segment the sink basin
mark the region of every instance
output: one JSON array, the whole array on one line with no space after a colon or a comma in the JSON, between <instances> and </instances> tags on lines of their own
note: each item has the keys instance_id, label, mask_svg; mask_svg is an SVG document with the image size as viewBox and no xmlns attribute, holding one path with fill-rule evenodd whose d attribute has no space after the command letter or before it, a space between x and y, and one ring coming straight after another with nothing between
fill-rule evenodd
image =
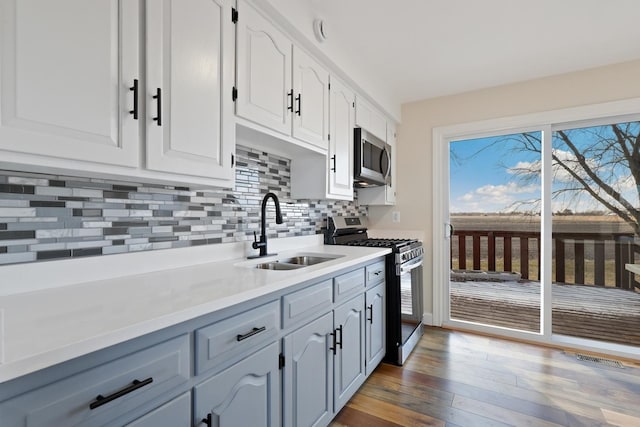
<instances>
[{"instance_id":1,"label":"sink basin","mask_svg":"<svg viewBox=\"0 0 640 427\"><path fill-rule=\"evenodd\" d=\"M335 258L317 256L301 255L302 256L297 256L285 259L279 260L279 262L284 263L300 265L305 266L313 265L334 259Z\"/></svg>"},{"instance_id":2,"label":"sink basin","mask_svg":"<svg viewBox=\"0 0 640 427\"><path fill-rule=\"evenodd\" d=\"M303 265L293 264L281 263L277 261L272 261L274 262L262 263L255 266L259 269L274 270L291 270L304 267Z\"/></svg>"},{"instance_id":3,"label":"sink basin","mask_svg":"<svg viewBox=\"0 0 640 427\"><path fill-rule=\"evenodd\" d=\"M314 265L342 257L342 255L307 254L299 254L292 257L280 259L255 265L255 268L270 270L292 270Z\"/></svg>"}]
</instances>

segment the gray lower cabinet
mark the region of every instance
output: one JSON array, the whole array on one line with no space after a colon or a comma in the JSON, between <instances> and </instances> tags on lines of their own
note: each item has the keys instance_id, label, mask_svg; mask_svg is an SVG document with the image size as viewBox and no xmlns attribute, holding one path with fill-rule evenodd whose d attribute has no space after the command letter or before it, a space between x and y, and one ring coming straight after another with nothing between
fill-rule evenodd
<instances>
[{"instance_id":1,"label":"gray lower cabinet","mask_svg":"<svg viewBox=\"0 0 640 427\"><path fill-rule=\"evenodd\" d=\"M373 288L368 290L365 295L366 316L365 323L365 338L366 376L370 375L377 365L381 362L385 355L385 327L386 323L385 296L385 283L383 282Z\"/></svg>"},{"instance_id":2,"label":"gray lower cabinet","mask_svg":"<svg viewBox=\"0 0 640 427\"><path fill-rule=\"evenodd\" d=\"M284 337L283 343L285 359L283 377L284 397L283 406L284 426L289 427L318 426L325 425L333 418L333 374L334 362L332 334L334 330L333 321L333 313L330 312Z\"/></svg>"},{"instance_id":3,"label":"gray lower cabinet","mask_svg":"<svg viewBox=\"0 0 640 427\"><path fill-rule=\"evenodd\" d=\"M271 296L245 302L233 308L174 326L6 383L0 390L0 427L98 426L119 427L182 426L325 427L357 390L383 357L385 345L384 262L377 260L366 266L339 272L308 285L301 283Z\"/></svg>"},{"instance_id":4,"label":"gray lower cabinet","mask_svg":"<svg viewBox=\"0 0 640 427\"><path fill-rule=\"evenodd\" d=\"M171 426L188 426L191 419L191 395L187 392L175 398L167 403L152 411L140 418L126 425L126 427L148 427Z\"/></svg>"},{"instance_id":5,"label":"gray lower cabinet","mask_svg":"<svg viewBox=\"0 0 640 427\"><path fill-rule=\"evenodd\" d=\"M0 404L0 423L3 427L98 426L110 424L123 415L155 400L166 399L166 394L178 386L188 382L190 375L190 341L188 335L185 334L152 346L87 370L71 375L66 378L21 394Z\"/></svg>"},{"instance_id":6,"label":"gray lower cabinet","mask_svg":"<svg viewBox=\"0 0 640 427\"><path fill-rule=\"evenodd\" d=\"M334 322L336 326L337 342L337 348L334 371L334 404L336 412L340 410L363 383L365 379L365 360L364 353L365 349L364 300L364 295L362 294L337 307L334 311Z\"/></svg>"},{"instance_id":7,"label":"gray lower cabinet","mask_svg":"<svg viewBox=\"0 0 640 427\"><path fill-rule=\"evenodd\" d=\"M275 427L280 425L280 386L278 361L279 357L279 347L277 343L273 343L247 357L194 387L194 426L203 425L221 427L236 427L241 426L264 427Z\"/></svg>"}]
</instances>

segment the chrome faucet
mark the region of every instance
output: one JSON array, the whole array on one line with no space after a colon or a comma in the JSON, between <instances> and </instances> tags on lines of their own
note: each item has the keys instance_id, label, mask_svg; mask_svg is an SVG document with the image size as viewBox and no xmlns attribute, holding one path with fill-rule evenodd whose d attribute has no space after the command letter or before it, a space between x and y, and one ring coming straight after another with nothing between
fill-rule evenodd
<instances>
[{"instance_id":1,"label":"chrome faucet","mask_svg":"<svg viewBox=\"0 0 640 427\"><path fill-rule=\"evenodd\" d=\"M267 244L266 221L266 205L269 198L272 198L274 202L276 211L276 224L282 224L283 222L279 201L277 197L274 193L269 192L263 197L261 208L261 236L259 242L254 230L254 241L252 245L253 249L260 249L259 255L250 256L249 258L263 257L269 255L276 255L267 253Z\"/></svg>"}]
</instances>

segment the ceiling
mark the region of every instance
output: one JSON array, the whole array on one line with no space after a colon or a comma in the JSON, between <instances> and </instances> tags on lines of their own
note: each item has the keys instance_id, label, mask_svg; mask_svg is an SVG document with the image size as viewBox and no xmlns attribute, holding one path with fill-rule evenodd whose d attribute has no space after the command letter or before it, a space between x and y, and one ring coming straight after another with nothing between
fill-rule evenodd
<instances>
[{"instance_id":1,"label":"ceiling","mask_svg":"<svg viewBox=\"0 0 640 427\"><path fill-rule=\"evenodd\" d=\"M452 94L632 60L640 58L640 0L404 0L398 1L366 0L304 0L312 13L325 19L328 30L328 42L337 43L347 56L354 58L371 73L375 81L384 82L398 103Z\"/></svg>"}]
</instances>

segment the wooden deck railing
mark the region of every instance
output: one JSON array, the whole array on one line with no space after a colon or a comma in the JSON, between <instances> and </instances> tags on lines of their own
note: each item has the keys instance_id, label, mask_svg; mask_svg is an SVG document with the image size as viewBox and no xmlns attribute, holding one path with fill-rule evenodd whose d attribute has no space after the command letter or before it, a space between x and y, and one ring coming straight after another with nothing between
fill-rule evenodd
<instances>
[{"instance_id":1,"label":"wooden deck railing","mask_svg":"<svg viewBox=\"0 0 640 427\"><path fill-rule=\"evenodd\" d=\"M605 245L613 246L615 277L615 287L626 289L640 288L640 284L634 280L634 275L625 270L625 264L634 262L640 252L640 246L635 243L634 235L630 233L613 233L605 234L583 233L552 233L553 240L555 273L554 282L561 283L585 284L585 246L593 256L593 285L605 287L606 259ZM502 259L502 271L513 271L513 259L519 259L521 278L530 279L530 273L531 260L537 260L533 267L538 269L537 278L540 274L540 233L532 232L520 232L493 230L455 230L451 245L451 268L481 270L484 259L487 271L496 271L496 260ZM574 274L573 282L567 282L566 265L573 260ZM471 266L467 266L467 237L471 242ZM518 250L514 251L514 241L518 242ZM534 246L534 253L530 253L531 246ZM454 266L454 259L458 260L458 265ZM496 253L501 248L502 255ZM536 245L529 245L533 241ZM503 245L496 244L497 241Z\"/></svg>"}]
</instances>

